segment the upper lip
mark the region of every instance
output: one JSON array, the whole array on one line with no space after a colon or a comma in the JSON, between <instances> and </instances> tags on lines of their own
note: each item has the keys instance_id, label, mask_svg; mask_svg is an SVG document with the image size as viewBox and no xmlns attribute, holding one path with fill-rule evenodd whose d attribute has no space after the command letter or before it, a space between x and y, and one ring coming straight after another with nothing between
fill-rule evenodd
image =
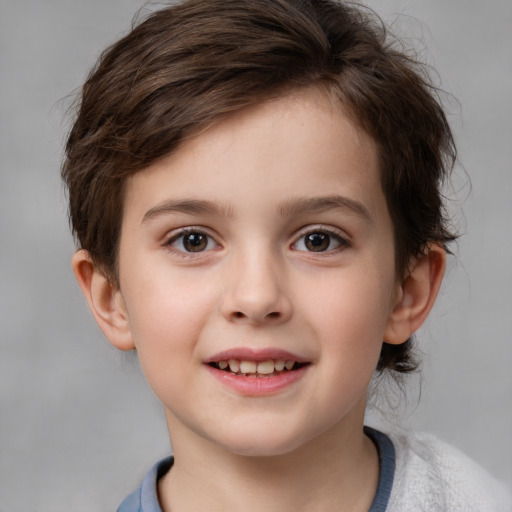
<instances>
[{"instance_id":1,"label":"upper lip","mask_svg":"<svg viewBox=\"0 0 512 512\"><path fill-rule=\"evenodd\" d=\"M204 360L205 364L221 361L226 361L231 359L260 362L262 361L275 360L294 361L300 363L304 363L309 362L309 360L287 351L275 348L254 349L246 347L241 347L222 351Z\"/></svg>"}]
</instances>

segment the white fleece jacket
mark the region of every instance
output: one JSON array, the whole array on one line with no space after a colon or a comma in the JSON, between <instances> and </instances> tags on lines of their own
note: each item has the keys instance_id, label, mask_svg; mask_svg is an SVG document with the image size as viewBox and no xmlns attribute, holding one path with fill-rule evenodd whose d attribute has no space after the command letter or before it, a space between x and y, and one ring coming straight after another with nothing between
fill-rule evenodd
<instances>
[{"instance_id":1,"label":"white fleece jacket","mask_svg":"<svg viewBox=\"0 0 512 512\"><path fill-rule=\"evenodd\" d=\"M401 434L388 434L393 443L396 454L396 464L394 481L388 506L387 512L512 512L512 492L503 484L495 480L484 470L470 459L453 447L444 443L431 434L409 434L405 435Z\"/></svg>"}]
</instances>

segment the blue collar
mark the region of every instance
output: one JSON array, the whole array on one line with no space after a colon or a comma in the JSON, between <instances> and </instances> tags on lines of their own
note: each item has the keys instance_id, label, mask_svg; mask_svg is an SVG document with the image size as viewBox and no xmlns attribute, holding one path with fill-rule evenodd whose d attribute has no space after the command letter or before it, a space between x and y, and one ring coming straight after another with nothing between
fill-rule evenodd
<instances>
[{"instance_id":1,"label":"blue collar","mask_svg":"<svg viewBox=\"0 0 512 512\"><path fill-rule=\"evenodd\" d=\"M377 492L370 508L369 512L385 512L387 507L393 483L395 467L395 451L391 440L384 434L370 427L364 427L364 432L372 441L375 445L379 455L379 482ZM169 471L173 464L174 460L172 456L162 460L153 466L143 481L141 487L128 496L122 503L116 512L162 512L161 508L158 501L157 486L158 480Z\"/></svg>"}]
</instances>

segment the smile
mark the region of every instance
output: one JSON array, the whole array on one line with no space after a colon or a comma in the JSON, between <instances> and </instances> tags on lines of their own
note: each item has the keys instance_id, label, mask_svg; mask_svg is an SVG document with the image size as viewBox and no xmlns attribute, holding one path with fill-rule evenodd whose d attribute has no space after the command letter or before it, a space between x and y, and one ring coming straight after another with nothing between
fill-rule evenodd
<instances>
[{"instance_id":1,"label":"smile","mask_svg":"<svg viewBox=\"0 0 512 512\"><path fill-rule=\"evenodd\" d=\"M216 361L209 363L211 367L236 375L249 377L271 377L279 375L283 373L292 371L304 366L305 363L301 363L291 360L268 360L262 361L242 360L230 358L231 359Z\"/></svg>"},{"instance_id":2,"label":"smile","mask_svg":"<svg viewBox=\"0 0 512 512\"><path fill-rule=\"evenodd\" d=\"M313 365L313 361L308 357L273 347L255 349L247 347L237 347L220 352L203 361L205 367L214 378L224 386L240 395L250 397L256 397L276 395L294 386L303 379Z\"/></svg>"}]
</instances>

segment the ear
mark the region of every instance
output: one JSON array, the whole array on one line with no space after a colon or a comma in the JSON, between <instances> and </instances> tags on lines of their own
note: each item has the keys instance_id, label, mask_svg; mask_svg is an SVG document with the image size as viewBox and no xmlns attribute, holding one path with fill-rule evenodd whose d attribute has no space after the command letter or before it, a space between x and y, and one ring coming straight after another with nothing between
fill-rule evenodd
<instances>
[{"instance_id":1,"label":"ear","mask_svg":"<svg viewBox=\"0 0 512 512\"><path fill-rule=\"evenodd\" d=\"M73 255L72 264L73 271L87 301L90 309L98 325L111 344L121 350L127 351L135 348L125 305L120 290L110 282L103 272L94 265L88 251L80 250Z\"/></svg>"},{"instance_id":2,"label":"ear","mask_svg":"<svg viewBox=\"0 0 512 512\"><path fill-rule=\"evenodd\" d=\"M404 342L415 332L420 328L433 307L441 285L446 265L446 251L438 245L432 245L427 248L425 253L415 259L406 277L398 289L396 303L390 315L383 338L386 343L393 344L400 344Z\"/></svg>"}]
</instances>

